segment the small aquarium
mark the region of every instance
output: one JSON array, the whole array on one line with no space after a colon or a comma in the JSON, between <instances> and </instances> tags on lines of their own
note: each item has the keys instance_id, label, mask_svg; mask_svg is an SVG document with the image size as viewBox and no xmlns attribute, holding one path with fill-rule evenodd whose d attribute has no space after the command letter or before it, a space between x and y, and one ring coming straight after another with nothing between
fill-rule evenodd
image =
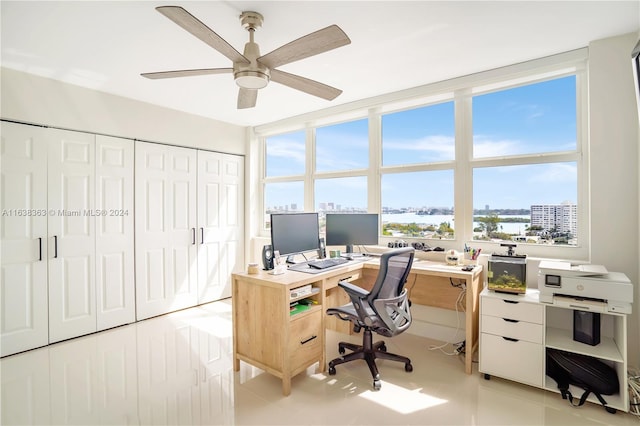
<instances>
[{"instance_id":1,"label":"small aquarium","mask_svg":"<svg viewBox=\"0 0 640 426\"><path fill-rule=\"evenodd\" d=\"M522 255L497 255L493 254L488 262L488 288L493 291L519 294L526 292L526 256Z\"/></svg>"}]
</instances>

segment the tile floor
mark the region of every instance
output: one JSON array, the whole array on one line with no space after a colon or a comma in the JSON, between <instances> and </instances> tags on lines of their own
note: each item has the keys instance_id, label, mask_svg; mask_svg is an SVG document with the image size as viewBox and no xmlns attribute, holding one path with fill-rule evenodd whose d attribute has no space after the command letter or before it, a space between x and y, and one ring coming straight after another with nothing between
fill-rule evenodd
<instances>
[{"instance_id":1,"label":"tile floor","mask_svg":"<svg viewBox=\"0 0 640 426\"><path fill-rule=\"evenodd\" d=\"M243 362L239 373L234 373L232 366L232 332L230 300L224 300L0 359L2 425L27 424L74 424L251 425L594 425L638 425L640 418L623 412L608 414L602 407L589 403L580 408L573 408L557 394L493 377L484 381L475 364L472 376L464 373L463 358L427 349L437 342L406 333L387 340L388 351L411 356L415 371L406 374L401 363L379 362L382 379L382 390L374 392L369 372L364 361L338 366L335 377L320 373L313 367L293 379L291 396L281 395L281 381ZM348 336L328 331L328 359L337 357L337 340L359 341L360 335Z\"/></svg>"}]
</instances>

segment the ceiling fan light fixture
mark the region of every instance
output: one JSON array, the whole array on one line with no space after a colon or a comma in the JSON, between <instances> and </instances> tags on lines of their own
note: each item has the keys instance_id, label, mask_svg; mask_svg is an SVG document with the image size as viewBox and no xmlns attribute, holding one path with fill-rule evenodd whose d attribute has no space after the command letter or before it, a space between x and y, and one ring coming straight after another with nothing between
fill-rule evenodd
<instances>
[{"instance_id":1,"label":"ceiling fan light fixture","mask_svg":"<svg viewBox=\"0 0 640 426\"><path fill-rule=\"evenodd\" d=\"M260 89L266 87L269 81L269 76L264 73L253 71L239 71L234 74L236 84L241 88L250 89Z\"/></svg>"}]
</instances>

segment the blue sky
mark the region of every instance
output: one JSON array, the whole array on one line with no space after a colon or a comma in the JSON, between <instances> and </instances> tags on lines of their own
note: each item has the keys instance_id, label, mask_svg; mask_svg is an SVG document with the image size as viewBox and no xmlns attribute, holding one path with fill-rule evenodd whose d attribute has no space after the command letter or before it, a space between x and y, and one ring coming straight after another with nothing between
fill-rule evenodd
<instances>
[{"instance_id":1,"label":"blue sky","mask_svg":"<svg viewBox=\"0 0 640 426\"><path fill-rule=\"evenodd\" d=\"M574 76L473 97L473 130L474 158L480 158L576 150L576 114L575 77ZM567 201L576 202L577 174L575 163L556 163L552 164L515 166L496 168L475 168L474 173L473 201L475 208L528 208L532 204L557 204ZM455 158L453 101L441 104L394 113L382 116L383 166L449 161ZM333 171L368 168L368 128L367 119L316 129L317 171ZM383 176L382 205L390 207L453 206L453 172L448 170ZM273 175L304 174L304 132L268 138L268 172ZM316 202L333 202L345 206L366 203L366 181L362 179L348 179L331 185L321 184Z\"/></svg>"}]
</instances>

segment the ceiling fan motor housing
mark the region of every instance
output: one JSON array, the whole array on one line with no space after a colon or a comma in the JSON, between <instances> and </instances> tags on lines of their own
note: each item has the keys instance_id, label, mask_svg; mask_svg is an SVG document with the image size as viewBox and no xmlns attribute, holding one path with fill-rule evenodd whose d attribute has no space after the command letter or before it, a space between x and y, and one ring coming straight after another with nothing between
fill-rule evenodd
<instances>
[{"instance_id":1,"label":"ceiling fan motor housing","mask_svg":"<svg viewBox=\"0 0 640 426\"><path fill-rule=\"evenodd\" d=\"M249 89L260 89L265 87L268 83L270 79L270 73L268 68L257 61L260 56L259 46L253 40L253 36L256 29L262 25L263 19L262 15L256 12L249 11L241 13L240 18L242 26L249 31L250 37L250 41L245 44L244 52L243 56L250 61L249 63L237 62L234 63L234 78L237 85L242 88Z\"/></svg>"}]
</instances>

